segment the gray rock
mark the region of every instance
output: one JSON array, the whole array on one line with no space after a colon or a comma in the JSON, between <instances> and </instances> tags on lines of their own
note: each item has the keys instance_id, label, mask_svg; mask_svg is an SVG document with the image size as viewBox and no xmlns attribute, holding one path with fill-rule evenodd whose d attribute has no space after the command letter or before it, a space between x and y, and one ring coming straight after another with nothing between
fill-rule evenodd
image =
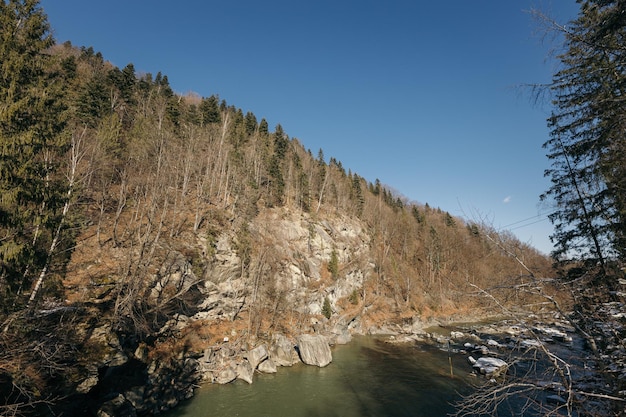
<instances>
[{"instance_id":1,"label":"gray rock","mask_svg":"<svg viewBox=\"0 0 626 417\"><path fill-rule=\"evenodd\" d=\"M124 365L128 361L128 357L125 354L115 333L111 330L109 326L104 325L99 327L94 328L88 342L91 345L100 347L100 352L99 365L106 365L112 367Z\"/></svg>"},{"instance_id":2,"label":"gray rock","mask_svg":"<svg viewBox=\"0 0 626 417\"><path fill-rule=\"evenodd\" d=\"M275 373L277 372L277 368L271 358L268 358L260 363L258 366L258 370L261 372L266 373Z\"/></svg>"},{"instance_id":3,"label":"gray rock","mask_svg":"<svg viewBox=\"0 0 626 417\"><path fill-rule=\"evenodd\" d=\"M145 391L145 387L141 386L137 386L132 388L124 393L125 398L129 401L136 410L140 412L145 411L145 404L143 399Z\"/></svg>"},{"instance_id":4,"label":"gray rock","mask_svg":"<svg viewBox=\"0 0 626 417\"><path fill-rule=\"evenodd\" d=\"M237 379L240 379L252 385L254 369L248 360L244 360L243 362L238 365L236 371L237 375Z\"/></svg>"},{"instance_id":5,"label":"gray rock","mask_svg":"<svg viewBox=\"0 0 626 417\"><path fill-rule=\"evenodd\" d=\"M237 378L237 374L231 367L225 369L218 372L215 376L215 382L219 384L225 384L229 383L233 381Z\"/></svg>"},{"instance_id":6,"label":"gray rock","mask_svg":"<svg viewBox=\"0 0 626 417\"><path fill-rule=\"evenodd\" d=\"M281 334L276 334L273 339L272 345L270 351L270 357L276 366L291 366L300 361L300 360L295 350L294 345L287 337Z\"/></svg>"},{"instance_id":7,"label":"gray rock","mask_svg":"<svg viewBox=\"0 0 626 417\"><path fill-rule=\"evenodd\" d=\"M116 397L104 403L97 412L97 417L110 417L123 416L134 417L136 416L136 412L132 405L127 401L123 395L119 394Z\"/></svg>"},{"instance_id":8,"label":"gray rock","mask_svg":"<svg viewBox=\"0 0 626 417\"><path fill-rule=\"evenodd\" d=\"M341 345L349 343L352 339L350 332L346 330L342 332L342 333L334 335L333 339L335 344Z\"/></svg>"},{"instance_id":9,"label":"gray rock","mask_svg":"<svg viewBox=\"0 0 626 417\"><path fill-rule=\"evenodd\" d=\"M546 402L549 404L562 405L566 404L566 400L562 397L558 395L554 394L556 395L550 395L546 396Z\"/></svg>"},{"instance_id":10,"label":"gray rock","mask_svg":"<svg viewBox=\"0 0 626 417\"><path fill-rule=\"evenodd\" d=\"M506 362L500 359L491 357L481 357L473 364L473 368L481 374L485 375L488 377L495 376L505 371L508 366Z\"/></svg>"},{"instance_id":11,"label":"gray rock","mask_svg":"<svg viewBox=\"0 0 626 417\"><path fill-rule=\"evenodd\" d=\"M81 382L77 387L76 390L78 393L85 394L89 392L93 387L97 385L99 381L98 372L97 368L93 367L92 369L89 369L89 373L88 377Z\"/></svg>"},{"instance_id":12,"label":"gray rock","mask_svg":"<svg viewBox=\"0 0 626 417\"><path fill-rule=\"evenodd\" d=\"M343 322L335 324L332 330L332 334L331 343L334 344L345 344L349 343L352 339L350 332L348 329L348 325Z\"/></svg>"},{"instance_id":13,"label":"gray rock","mask_svg":"<svg viewBox=\"0 0 626 417\"><path fill-rule=\"evenodd\" d=\"M252 367L253 370L257 368L257 366L269 356L267 349L265 345L261 345L247 352L244 357L246 358Z\"/></svg>"},{"instance_id":14,"label":"gray rock","mask_svg":"<svg viewBox=\"0 0 626 417\"><path fill-rule=\"evenodd\" d=\"M321 335L314 335L304 334L297 337L297 345L301 360L306 364L322 367L326 366L332 362L332 354L326 337Z\"/></svg>"}]
</instances>

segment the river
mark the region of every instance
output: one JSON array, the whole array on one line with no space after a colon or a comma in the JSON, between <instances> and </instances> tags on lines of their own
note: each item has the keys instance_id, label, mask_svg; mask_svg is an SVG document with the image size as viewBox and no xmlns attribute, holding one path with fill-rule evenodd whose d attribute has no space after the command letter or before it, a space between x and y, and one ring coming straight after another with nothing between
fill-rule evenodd
<instances>
[{"instance_id":1,"label":"river","mask_svg":"<svg viewBox=\"0 0 626 417\"><path fill-rule=\"evenodd\" d=\"M216 417L227 416L250 417L397 417L444 416L453 411L452 403L461 398L459 394L470 390L470 368L462 355L452 355L453 374L452 378L447 352L428 346L413 346L390 344L377 337L355 337L351 343L333 348L333 361L328 367L322 368L300 364L287 368L279 368L277 374L255 374L254 384L237 381L227 385L207 385L197 390L194 397L166 415L170 417Z\"/></svg>"}]
</instances>

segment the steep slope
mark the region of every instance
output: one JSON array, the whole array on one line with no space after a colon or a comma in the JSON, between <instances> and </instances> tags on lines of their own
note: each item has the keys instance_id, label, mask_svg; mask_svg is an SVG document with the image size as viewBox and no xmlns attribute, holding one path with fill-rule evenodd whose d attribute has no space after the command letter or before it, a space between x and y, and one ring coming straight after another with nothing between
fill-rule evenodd
<instances>
[{"instance_id":1,"label":"steep slope","mask_svg":"<svg viewBox=\"0 0 626 417\"><path fill-rule=\"evenodd\" d=\"M272 133L265 122L214 97L178 96L171 90L166 75L136 75L131 64L120 71L90 49L78 49L68 44L55 46L50 56L56 66L68 69L57 81L64 84L66 154L56 160L57 171L51 173L61 180L71 171L73 181L58 228L60 241L47 271L18 270L31 288L39 276L43 284L25 295L20 288L3 284L3 331L0 361L0 393L8 409L44 414L49 410L82 413L156 413L190 395L199 379L228 382L249 352L264 345L275 351L298 335L314 333L345 341L351 332L369 332L385 326L411 326L433 317L473 313L490 305L482 298L469 296L475 289L518 280L526 274L518 259L539 273L549 271L548 259L506 233L497 233L487 225L471 223L394 194L376 180L373 184L348 170L332 157L327 163L320 149L317 159L295 139L288 137L279 124Z\"/></svg>"}]
</instances>

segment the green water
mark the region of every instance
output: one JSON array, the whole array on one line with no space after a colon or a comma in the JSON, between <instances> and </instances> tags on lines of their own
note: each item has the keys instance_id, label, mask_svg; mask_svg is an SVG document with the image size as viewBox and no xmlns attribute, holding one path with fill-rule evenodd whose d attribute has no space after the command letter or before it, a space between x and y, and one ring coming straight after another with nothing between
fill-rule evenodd
<instances>
[{"instance_id":1,"label":"green water","mask_svg":"<svg viewBox=\"0 0 626 417\"><path fill-rule=\"evenodd\" d=\"M455 377L451 378L447 352L431 348L388 344L379 339L368 337L358 337L348 345L335 347L333 351L333 362L327 367L321 368L300 364L287 368L279 368L278 373L273 375L256 374L254 383L250 385L241 381L226 385L209 385L199 389L194 398L178 407L168 417L210 417L217 416L262 417L346 417L383 416L396 417L444 416L453 411L451 404L460 398L459 392L468 392L468 375L471 369L460 356L452 357Z\"/></svg>"}]
</instances>

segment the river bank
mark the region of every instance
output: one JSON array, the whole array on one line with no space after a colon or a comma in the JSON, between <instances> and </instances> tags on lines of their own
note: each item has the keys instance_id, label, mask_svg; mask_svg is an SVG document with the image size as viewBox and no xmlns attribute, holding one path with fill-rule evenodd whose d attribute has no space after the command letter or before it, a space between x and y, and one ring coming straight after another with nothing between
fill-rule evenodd
<instances>
[{"instance_id":1,"label":"river bank","mask_svg":"<svg viewBox=\"0 0 626 417\"><path fill-rule=\"evenodd\" d=\"M584 400L586 408L596 410L607 415L611 408L602 398L606 390L605 382L585 342L567 320L557 317L528 317L526 321L497 318L471 323L444 320L418 323L400 328L392 324L370 329L370 336L357 335L346 345L333 344L332 361L323 366L308 366L302 361L295 362L289 369L269 373L258 370L254 373L254 383L238 377L229 385L206 384L198 390L195 398L175 410L170 416L220 415L226 412L241 416L264 415L367 415L371 416L446 415L455 411L462 415L470 415L478 411L497 412L497 406L517 410L525 415L541 415L547 412L574 415L579 404ZM426 404L426 398L433 401L426 411L405 403ZM349 400L342 392L347 389L356 397ZM494 392L505 393L495 401ZM418 391L417 399L406 393ZM401 404L398 410L391 405L397 402ZM370 380L366 385L360 385L363 379Z\"/></svg>"},{"instance_id":2,"label":"river bank","mask_svg":"<svg viewBox=\"0 0 626 417\"><path fill-rule=\"evenodd\" d=\"M345 345L337 345L332 348L333 362L328 366L321 368L300 363L274 374L257 374L253 385L240 380L227 385L208 384L198 389L193 399L186 401L166 416L171 417L195 417L217 415L236 415L241 417L280 416L300 417L327 416L357 417L366 416L444 416L453 411L451 404L459 399L462 392L467 392L471 382L468 376L471 369L461 356L453 359L455 378L450 377L447 354L434 347L403 344L390 344L386 336L355 336L351 342Z\"/></svg>"}]
</instances>

